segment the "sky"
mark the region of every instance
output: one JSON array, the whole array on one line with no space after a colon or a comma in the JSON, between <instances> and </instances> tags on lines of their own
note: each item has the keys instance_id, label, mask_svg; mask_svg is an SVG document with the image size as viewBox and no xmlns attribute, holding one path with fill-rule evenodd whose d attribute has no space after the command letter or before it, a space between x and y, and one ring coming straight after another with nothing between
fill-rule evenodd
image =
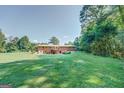
<instances>
[{"instance_id":1,"label":"sky","mask_svg":"<svg viewBox=\"0 0 124 93\"><path fill-rule=\"evenodd\" d=\"M29 6L0 6L0 27L5 34L6 34L6 37L12 36L16 36L21 37L25 35L27 35L29 38L31 42L49 42L49 40L52 36L56 36L60 41L60 44L63 44L69 41L73 41L75 38L75 37L79 36L81 30L80 27L79 17L81 8L83 6L74 5L76 6L65 6L67 5L59 6L48 6L42 5L38 6L34 5L32 6L27 5Z\"/></svg>"}]
</instances>

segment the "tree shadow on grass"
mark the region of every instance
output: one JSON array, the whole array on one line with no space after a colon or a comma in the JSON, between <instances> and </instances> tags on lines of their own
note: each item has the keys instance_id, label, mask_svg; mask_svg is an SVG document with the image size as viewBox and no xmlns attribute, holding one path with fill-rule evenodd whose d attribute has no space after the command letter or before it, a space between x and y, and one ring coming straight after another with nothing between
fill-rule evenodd
<instances>
[{"instance_id":1,"label":"tree shadow on grass","mask_svg":"<svg viewBox=\"0 0 124 93\"><path fill-rule=\"evenodd\" d=\"M9 85L13 87L18 87L26 83L25 82L25 81L31 79L42 77L46 77L44 76L47 71L49 70L52 65L50 64L46 64L45 62L49 61L47 60L42 60L44 61L38 60L22 60L24 61L19 61L7 63L4 63L0 64L0 84L3 85ZM30 86L31 85L27 86L30 87Z\"/></svg>"},{"instance_id":2,"label":"tree shadow on grass","mask_svg":"<svg viewBox=\"0 0 124 93\"><path fill-rule=\"evenodd\" d=\"M99 67L97 69L94 67L92 69L90 64L85 64L81 62L73 62L73 60L71 59L63 59L59 58L57 59L55 58L51 60L51 58L47 58L45 59L29 60L25 60L7 63L1 63L0 66L0 84L4 85L8 85L14 87L29 87L33 88L42 87L64 87L79 87L77 88L84 87L124 87L124 82L119 81L117 78L110 74L109 75L109 70L104 76L104 67L103 69ZM101 71L98 69L102 69L102 71ZM120 79L123 80L124 80L124 78Z\"/></svg>"}]
</instances>

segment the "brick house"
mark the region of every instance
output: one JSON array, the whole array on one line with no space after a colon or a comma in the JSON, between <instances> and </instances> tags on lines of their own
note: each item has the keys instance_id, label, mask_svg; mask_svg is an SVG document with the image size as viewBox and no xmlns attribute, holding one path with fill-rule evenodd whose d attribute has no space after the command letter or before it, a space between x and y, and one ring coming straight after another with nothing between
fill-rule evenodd
<instances>
[{"instance_id":1,"label":"brick house","mask_svg":"<svg viewBox=\"0 0 124 93\"><path fill-rule=\"evenodd\" d=\"M72 45L37 45L36 49L38 53L45 54L58 54L61 53L59 54L69 51L75 51L76 50L74 46Z\"/></svg>"}]
</instances>

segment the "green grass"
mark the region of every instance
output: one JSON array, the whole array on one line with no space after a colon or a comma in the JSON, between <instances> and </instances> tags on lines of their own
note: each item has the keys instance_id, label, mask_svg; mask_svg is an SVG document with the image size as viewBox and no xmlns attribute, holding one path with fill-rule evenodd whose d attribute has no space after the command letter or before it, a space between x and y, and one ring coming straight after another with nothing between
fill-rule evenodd
<instances>
[{"instance_id":1,"label":"green grass","mask_svg":"<svg viewBox=\"0 0 124 93\"><path fill-rule=\"evenodd\" d=\"M15 53L0 53L0 63L5 63L10 62L23 60L32 59L37 59L38 57L34 54L29 53L25 52L19 52Z\"/></svg>"},{"instance_id":2,"label":"green grass","mask_svg":"<svg viewBox=\"0 0 124 93\"><path fill-rule=\"evenodd\" d=\"M112 88L113 87L120 88L124 88L124 60L121 60L108 57L103 57L95 56L91 54L84 53L78 52L76 52L66 55L59 54L55 55L42 55L40 56L27 53L22 53L4 54L0 54L0 84L9 85L13 87L70 87L79 87L77 88L84 87L108 87Z\"/></svg>"}]
</instances>

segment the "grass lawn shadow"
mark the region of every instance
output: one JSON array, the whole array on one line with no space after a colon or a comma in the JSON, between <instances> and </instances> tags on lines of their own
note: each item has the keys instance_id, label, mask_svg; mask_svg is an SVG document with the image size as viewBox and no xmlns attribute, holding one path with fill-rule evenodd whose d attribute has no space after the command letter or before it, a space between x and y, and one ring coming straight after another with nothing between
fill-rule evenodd
<instances>
[{"instance_id":1,"label":"grass lawn shadow","mask_svg":"<svg viewBox=\"0 0 124 93\"><path fill-rule=\"evenodd\" d=\"M108 59L100 60L102 59L101 57L97 57L97 59L94 59L94 56L85 56L87 55L81 56L80 52L79 54L77 53L78 54L65 55L59 56L61 55L49 55L39 56L39 59L31 60L25 60L17 61L6 63L0 63L0 84L4 85L8 85L14 87L23 87L36 88L50 87L55 88L53 87L60 88L68 88L74 88L89 87L87 88L96 87L117 87L121 88L124 87L124 63L118 60L114 59ZM89 57L89 59L87 58L85 57ZM113 62L116 61L118 62ZM80 53L80 57L79 55Z\"/></svg>"}]
</instances>

